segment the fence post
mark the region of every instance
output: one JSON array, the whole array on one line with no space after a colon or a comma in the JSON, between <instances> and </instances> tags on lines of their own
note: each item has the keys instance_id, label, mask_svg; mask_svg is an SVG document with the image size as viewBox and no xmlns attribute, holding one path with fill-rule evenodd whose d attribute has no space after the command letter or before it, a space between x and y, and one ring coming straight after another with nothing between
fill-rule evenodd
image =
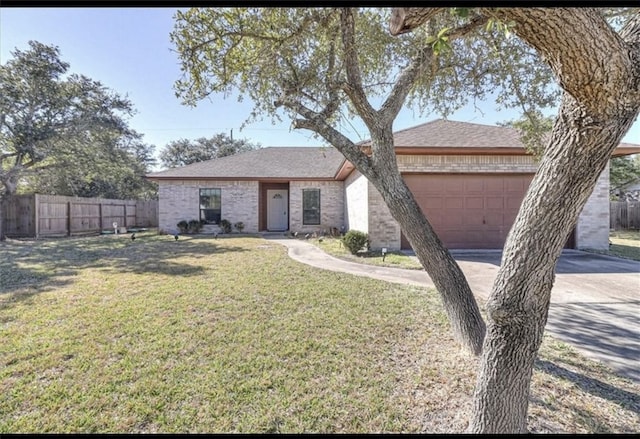
<instances>
[{"instance_id":1,"label":"fence post","mask_svg":"<svg viewBox=\"0 0 640 439\"><path fill-rule=\"evenodd\" d=\"M67 224L66 223L67 232L67 236L71 236L71 201L67 202L67 216L66 220Z\"/></svg>"},{"instance_id":2,"label":"fence post","mask_svg":"<svg viewBox=\"0 0 640 439\"><path fill-rule=\"evenodd\" d=\"M35 205L34 210L35 232L35 238L38 239L40 234L39 221L39 202L40 202L39 198L39 194L35 193L34 196L34 203Z\"/></svg>"}]
</instances>

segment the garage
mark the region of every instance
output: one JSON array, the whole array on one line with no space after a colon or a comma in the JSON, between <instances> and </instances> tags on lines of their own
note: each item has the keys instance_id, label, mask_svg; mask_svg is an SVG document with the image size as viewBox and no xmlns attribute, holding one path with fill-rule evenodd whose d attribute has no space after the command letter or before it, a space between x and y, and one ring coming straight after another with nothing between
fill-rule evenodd
<instances>
[{"instance_id":1,"label":"garage","mask_svg":"<svg viewBox=\"0 0 640 439\"><path fill-rule=\"evenodd\" d=\"M527 189L533 178L533 174L405 174L403 177L432 226L446 247L450 249L501 249L504 245L508 233L514 221ZM403 234L400 242L403 250L412 248Z\"/></svg>"}]
</instances>

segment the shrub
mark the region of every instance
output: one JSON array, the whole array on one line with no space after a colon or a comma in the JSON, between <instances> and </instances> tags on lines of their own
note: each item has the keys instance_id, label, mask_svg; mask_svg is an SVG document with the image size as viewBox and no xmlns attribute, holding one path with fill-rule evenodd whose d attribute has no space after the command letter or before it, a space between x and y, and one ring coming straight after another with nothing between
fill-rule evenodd
<instances>
[{"instance_id":1,"label":"shrub","mask_svg":"<svg viewBox=\"0 0 640 439\"><path fill-rule=\"evenodd\" d=\"M232 225L231 222L225 219L222 219L220 222L220 228L221 228L223 233L231 233L232 229Z\"/></svg>"},{"instance_id":2,"label":"shrub","mask_svg":"<svg viewBox=\"0 0 640 439\"><path fill-rule=\"evenodd\" d=\"M189 228L189 224L186 220L182 220L176 224L180 232L183 233L187 233L187 232Z\"/></svg>"},{"instance_id":3,"label":"shrub","mask_svg":"<svg viewBox=\"0 0 640 439\"><path fill-rule=\"evenodd\" d=\"M202 228L202 221L193 219L188 222L188 229L190 233L199 233Z\"/></svg>"},{"instance_id":4,"label":"shrub","mask_svg":"<svg viewBox=\"0 0 640 439\"><path fill-rule=\"evenodd\" d=\"M245 227L243 222L236 222L234 225L234 226L238 231L239 233L243 233L242 232L244 228Z\"/></svg>"},{"instance_id":5,"label":"shrub","mask_svg":"<svg viewBox=\"0 0 640 439\"><path fill-rule=\"evenodd\" d=\"M368 247L368 235L363 232L355 230L350 230L340 239L344 245L353 255L357 255L358 252L365 247Z\"/></svg>"}]
</instances>

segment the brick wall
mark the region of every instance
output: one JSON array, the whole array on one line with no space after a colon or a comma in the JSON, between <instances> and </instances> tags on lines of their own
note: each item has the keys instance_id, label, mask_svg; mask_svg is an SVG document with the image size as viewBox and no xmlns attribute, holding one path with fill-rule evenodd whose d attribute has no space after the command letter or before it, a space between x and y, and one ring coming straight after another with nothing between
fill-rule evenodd
<instances>
[{"instance_id":1,"label":"brick wall","mask_svg":"<svg viewBox=\"0 0 640 439\"><path fill-rule=\"evenodd\" d=\"M250 181L160 181L159 186L159 229L168 232L177 232L177 223L182 220L199 219L199 188L221 188L221 218L229 220L232 224L241 221L245 224L244 233L258 233L258 182Z\"/></svg>"},{"instance_id":2,"label":"brick wall","mask_svg":"<svg viewBox=\"0 0 640 439\"><path fill-rule=\"evenodd\" d=\"M576 230L576 247L579 249L587 249L608 250L609 244L610 207L609 196L609 163L606 167L598 179L593 192L587 201L578 219Z\"/></svg>"},{"instance_id":3,"label":"brick wall","mask_svg":"<svg viewBox=\"0 0 640 439\"><path fill-rule=\"evenodd\" d=\"M401 172L436 172L457 173L494 173L499 172L522 173L534 173L537 169L538 164L532 156L481 156L459 155L442 156L420 155L397 155L398 167Z\"/></svg>"},{"instance_id":4,"label":"brick wall","mask_svg":"<svg viewBox=\"0 0 640 439\"><path fill-rule=\"evenodd\" d=\"M345 181L345 226L346 230L357 230L366 233L369 231L369 223L368 192L369 182L359 171L354 170Z\"/></svg>"},{"instance_id":5,"label":"brick wall","mask_svg":"<svg viewBox=\"0 0 640 439\"><path fill-rule=\"evenodd\" d=\"M369 247L373 250L377 250L385 247L391 250L395 250L400 249L400 226L391 215L390 211L387 206L378 190L369 182L368 187L369 219Z\"/></svg>"},{"instance_id":6,"label":"brick wall","mask_svg":"<svg viewBox=\"0 0 640 439\"><path fill-rule=\"evenodd\" d=\"M344 182L340 181L291 181L289 189L289 219L290 231L295 232L308 233L318 231L324 231L328 233L333 226L339 230L345 225L344 216ZM316 188L320 189L320 203L321 225L303 225L302 196L302 190Z\"/></svg>"}]
</instances>

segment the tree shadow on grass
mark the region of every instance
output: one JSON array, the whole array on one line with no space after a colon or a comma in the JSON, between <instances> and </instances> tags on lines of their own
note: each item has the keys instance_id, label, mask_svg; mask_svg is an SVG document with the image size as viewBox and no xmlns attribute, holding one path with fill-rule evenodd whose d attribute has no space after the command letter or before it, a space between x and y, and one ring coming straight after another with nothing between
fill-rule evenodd
<instances>
[{"instance_id":1,"label":"tree shadow on grass","mask_svg":"<svg viewBox=\"0 0 640 439\"><path fill-rule=\"evenodd\" d=\"M171 235L164 236L138 234L134 241L128 236L99 236L76 238L64 238L41 240L8 240L0 244L0 296L14 292L21 291L24 298L46 291L50 291L71 283L80 270L91 268L141 274L148 273L163 274L173 276L190 276L201 274L205 269L201 266L187 265L178 260L185 256L205 258L222 253L249 251L225 240L205 239L198 237L181 237L177 240Z\"/></svg>"},{"instance_id":2,"label":"tree shadow on grass","mask_svg":"<svg viewBox=\"0 0 640 439\"><path fill-rule=\"evenodd\" d=\"M627 361L631 359L638 359L640 355L640 347L638 325L638 311L640 311L640 301L628 301L624 302L584 302L552 304L549 311L547 330L556 337L575 346L586 348L591 356L608 364L621 375L638 381L640 377L637 367L637 361Z\"/></svg>"},{"instance_id":3,"label":"tree shadow on grass","mask_svg":"<svg viewBox=\"0 0 640 439\"><path fill-rule=\"evenodd\" d=\"M600 398L608 400L627 410L640 414L640 396L636 393L630 392L619 388L597 379L572 371L552 362L546 360L538 359L535 363L534 367L541 372L564 379L573 383L583 391ZM536 403L545 404L541 400Z\"/></svg>"}]
</instances>

